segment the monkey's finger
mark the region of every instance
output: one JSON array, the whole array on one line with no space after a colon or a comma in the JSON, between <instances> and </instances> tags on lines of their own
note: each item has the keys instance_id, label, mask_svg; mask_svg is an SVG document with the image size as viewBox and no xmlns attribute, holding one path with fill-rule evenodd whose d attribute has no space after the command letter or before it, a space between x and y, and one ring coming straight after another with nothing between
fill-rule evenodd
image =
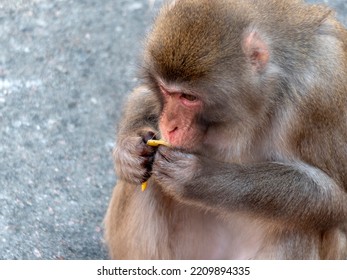
<instances>
[{"instance_id":1,"label":"monkey's finger","mask_svg":"<svg viewBox=\"0 0 347 280\"><path fill-rule=\"evenodd\" d=\"M162 139L159 140L151 139L147 141L147 145L145 146L140 154L142 156L150 156L154 155L155 151L156 151L158 146L162 145L163 146L170 147L170 144L164 140Z\"/></svg>"},{"instance_id":2,"label":"monkey's finger","mask_svg":"<svg viewBox=\"0 0 347 280\"><path fill-rule=\"evenodd\" d=\"M155 133L151 131L145 131L141 137L140 135L140 139L141 139L138 143L136 147L137 154L143 157L145 157L153 155L155 153L156 149L148 145L147 146L147 141L153 139L155 139Z\"/></svg>"},{"instance_id":3,"label":"monkey's finger","mask_svg":"<svg viewBox=\"0 0 347 280\"><path fill-rule=\"evenodd\" d=\"M153 147L146 144L147 143L146 139L152 134L150 133L148 133L148 135L139 138L137 143L136 144L136 154L142 157L152 156L155 152L156 151L156 147Z\"/></svg>"},{"instance_id":4,"label":"monkey's finger","mask_svg":"<svg viewBox=\"0 0 347 280\"><path fill-rule=\"evenodd\" d=\"M154 161L154 155L147 157L142 161L141 166L147 169L147 171L149 171L150 172L152 168L152 165Z\"/></svg>"},{"instance_id":5,"label":"monkey's finger","mask_svg":"<svg viewBox=\"0 0 347 280\"><path fill-rule=\"evenodd\" d=\"M156 151L156 147L152 147L144 144L142 142L141 145L137 148L138 152L138 154L142 157L148 157L154 155L155 151Z\"/></svg>"},{"instance_id":6,"label":"monkey's finger","mask_svg":"<svg viewBox=\"0 0 347 280\"><path fill-rule=\"evenodd\" d=\"M156 140L152 138L146 141L146 144L150 147L156 147L160 145L169 146L171 145L165 141L161 139L162 140ZM151 170L152 172L152 167L154 159L154 156L147 159L144 163L148 173L150 174ZM147 187L147 181L146 181L142 183L141 188L143 192ZM154 138L154 133L153 136Z\"/></svg>"},{"instance_id":7,"label":"monkey's finger","mask_svg":"<svg viewBox=\"0 0 347 280\"><path fill-rule=\"evenodd\" d=\"M148 144L146 143L150 140L156 139L155 137L155 133L151 131L149 131L145 133L142 137L142 139L145 144Z\"/></svg>"},{"instance_id":8,"label":"monkey's finger","mask_svg":"<svg viewBox=\"0 0 347 280\"><path fill-rule=\"evenodd\" d=\"M185 153L185 151L179 148L175 147L168 146L164 145L160 145L158 148L158 152L159 152L163 155L170 157L174 157L179 154Z\"/></svg>"},{"instance_id":9,"label":"monkey's finger","mask_svg":"<svg viewBox=\"0 0 347 280\"><path fill-rule=\"evenodd\" d=\"M161 159L166 161L167 162L173 162L173 157L174 151L175 150L171 149L166 148L168 147L162 146L158 148L158 152L156 154L156 158L157 160L161 160Z\"/></svg>"}]
</instances>

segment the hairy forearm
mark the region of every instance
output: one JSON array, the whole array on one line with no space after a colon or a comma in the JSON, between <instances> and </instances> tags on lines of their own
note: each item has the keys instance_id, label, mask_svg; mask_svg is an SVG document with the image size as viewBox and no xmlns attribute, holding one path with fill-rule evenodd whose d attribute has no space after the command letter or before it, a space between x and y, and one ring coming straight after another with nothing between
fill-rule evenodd
<instances>
[{"instance_id":1,"label":"hairy forearm","mask_svg":"<svg viewBox=\"0 0 347 280\"><path fill-rule=\"evenodd\" d=\"M144 130L152 130L156 133L158 129L157 124L159 116L160 108L156 96L149 90L144 86L135 89L130 95L128 99L125 107L123 112L122 119L118 128L117 135L118 140L122 140L130 135L137 136Z\"/></svg>"},{"instance_id":2,"label":"hairy forearm","mask_svg":"<svg viewBox=\"0 0 347 280\"><path fill-rule=\"evenodd\" d=\"M197 199L211 207L221 210L243 211L256 213L294 223L318 227L328 227L346 219L347 211L347 201L345 193L328 176L323 173L320 174L321 178L320 182L301 169L291 165L287 165L276 163L264 163L242 166L234 164L216 163L209 165L205 171L203 168L201 173L192 180L191 186L186 187L184 197Z\"/></svg>"}]
</instances>

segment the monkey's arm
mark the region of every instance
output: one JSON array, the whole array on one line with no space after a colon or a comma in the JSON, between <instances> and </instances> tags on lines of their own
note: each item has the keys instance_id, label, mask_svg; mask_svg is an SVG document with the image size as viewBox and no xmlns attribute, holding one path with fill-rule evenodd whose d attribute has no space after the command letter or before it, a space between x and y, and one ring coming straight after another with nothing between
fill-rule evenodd
<instances>
[{"instance_id":1,"label":"monkey's arm","mask_svg":"<svg viewBox=\"0 0 347 280\"><path fill-rule=\"evenodd\" d=\"M147 88L143 86L134 90L129 97L127 102L118 128L116 145L113 153L115 162L117 177L130 183L139 184L145 181L149 178L153 160L156 148L146 145L147 140L155 138L158 133L157 124L159 113L159 103L155 95Z\"/></svg>"},{"instance_id":2,"label":"monkey's arm","mask_svg":"<svg viewBox=\"0 0 347 280\"><path fill-rule=\"evenodd\" d=\"M164 148L160 148L157 154L153 169L153 175L166 191L179 200L197 205L204 208L221 212L236 211L246 212L263 216L297 226L301 225L306 227L323 228L333 226L346 219L347 215L347 195L333 180L320 170L301 163L290 165L270 162L248 165L241 165L217 162L213 162L209 159Z\"/></svg>"},{"instance_id":3,"label":"monkey's arm","mask_svg":"<svg viewBox=\"0 0 347 280\"><path fill-rule=\"evenodd\" d=\"M135 89L130 95L125 105L121 121L120 122L117 134L118 139L125 138L131 136L138 135L145 129L150 129L157 133L157 126L160 109L158 100L154 93L144 86L142 86Z\"/></svg>"}]
</instances>

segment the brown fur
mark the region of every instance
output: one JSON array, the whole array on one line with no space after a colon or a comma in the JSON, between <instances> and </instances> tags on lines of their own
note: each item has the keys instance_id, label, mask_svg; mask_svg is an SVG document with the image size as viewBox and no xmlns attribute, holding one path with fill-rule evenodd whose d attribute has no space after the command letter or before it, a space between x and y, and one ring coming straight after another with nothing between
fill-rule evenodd
<instances>
[{"instance_id":1,"label":"brown fur","mask_svg":"<svg viewBox=\"0 0 347 280\"><path fill-rule=\"evenodd\" d=\"M321 5L308 5L298 0L239 1L235 0L178 0L162 9L146 42L143 66L144 85L130 94L117 135L117 146L114 153L118 182L113 194L106 217L106 238L112 258L127 259L347 259L347 31L336 20L331 10ZM158 138L163 137L170 140L173 147L147 147L144 141L149 130ZM141 192L140 184L150 177L146 192Z\"/></svg>"}]
</instances>

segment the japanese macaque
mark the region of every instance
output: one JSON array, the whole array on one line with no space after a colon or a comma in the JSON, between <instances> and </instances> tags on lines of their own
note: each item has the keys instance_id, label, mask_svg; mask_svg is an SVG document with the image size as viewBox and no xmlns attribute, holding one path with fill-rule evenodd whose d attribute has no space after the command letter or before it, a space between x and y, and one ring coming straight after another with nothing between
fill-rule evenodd
<instances>
[{"instance_id":1,"label":"japanese macaque","mask_svg":"<svg viewBox=\"0 0 347 280\"><path fill-rule=\"evenodd\" d=\"M167 4L162 8L146 41L141 70L143 82L129 97L119 126L114 154L118 182L114 190L105 221L105 235L111 258L124 259L347 259L347 31L335 18L334 13L325 6L306 4L298 0L177 0ZM146 145L147 139L165 139L171 146L153 147ZM148 180L148 188L142 193L140 184Z\"/></svg>"}]
</instances>

